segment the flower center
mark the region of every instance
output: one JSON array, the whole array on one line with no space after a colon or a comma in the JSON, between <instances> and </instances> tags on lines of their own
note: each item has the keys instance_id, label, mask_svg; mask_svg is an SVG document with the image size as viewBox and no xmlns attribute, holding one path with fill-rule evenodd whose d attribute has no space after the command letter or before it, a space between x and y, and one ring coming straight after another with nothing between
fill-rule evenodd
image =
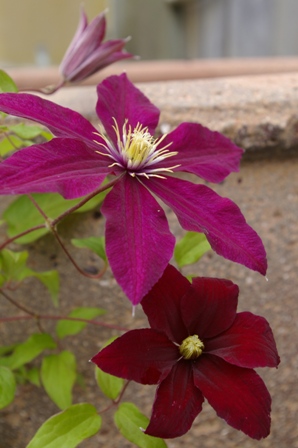
<instances>
[{"instance_id":1,"label":"flower center","mask_svg":"<svg viewBox=\"0 0 298 448\"><path fill-rule=\"evenodd\" d=\"M204 345L202 341L199 339L198 335L192 335L183 340L182 344L179 347L180 354L187 360L191 359L195 359L199 357L202 353L204 349Z\"/></svg>"},{"instance_id":2,"label":"flower center","mask_svg":"<svg viewBox=\"0 0 298 448\"><path fill-rule=\"evenodd\" d=\"M167 158L177 155L177 152L170 152L167 148L173 143L171 142L162 147L159 146L168 134L164 134L161 138L154 138L150 133L147 128L138 123L136 127L132 130L131 126L127 125L129 121L125 120L121 134L116 119L113 127L117 137L117 147L103 134L98 134L104 139L105 144L94 141L106 149L109 153L104 153L97 151L99 154L104 155L112 159L113 163L109 167L117 166L126 170L132 177L139 176L144 176L148 178L151 176L163 178L159 173L166 172L173 172L172 170L180 165L158 168L158 163Z\"/></svg>"}]
</instances>

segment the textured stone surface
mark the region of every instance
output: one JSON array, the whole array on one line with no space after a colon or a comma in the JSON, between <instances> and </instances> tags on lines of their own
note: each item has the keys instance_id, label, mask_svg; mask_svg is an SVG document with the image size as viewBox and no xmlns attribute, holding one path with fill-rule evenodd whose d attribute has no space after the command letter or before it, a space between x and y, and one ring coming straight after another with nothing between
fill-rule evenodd
<instances>
[{"instance_id":1,"label":"textured stone surface","mask_svg":"<svg viewBox=\"0 0 298 448\"><path fill-rule=\"evenodd\" d=\"M183 121L199 122L215 130L222 132L246 150L250 156L278 154L286 152L296 152L298 148L298 73L246 76L226 78L176 81L141 83L137 86L161 109L160 132L167 132ZM98 119L95 113L96 93L94 86L80 87L70 87L57 93L51 98L59 103L79 111L96 124Z\"/></svg>"},{"instance_id":2,"label":"textured stone surface","mask_svg":"<svg viewBox=\"0 0 298 448\"><path fill-rule=\"evenodd\" d=\"M285 447L298 448L297 412L298 394L297 380L298 302L297 298L298 282L298 230L297 221L298 199L298 159L292 160L245 162L239 174L231 175L223 184L213 187L219 194L232 198L242 209L249 223L258 231L266 246L269 260L268 282L261 276L241 266L229 262L210 252L196 266L187 268L184 273L229 278L240 285L239 309L262 315L268 319L274 331L282 362L278 369L260 369L259 372L266 382L273 399L272 412L272 432L268 438L260 442L254 441L226 425L207 404L187 436L168 442L168 448L178 448L188 446L234 448L276 448ZM42 270L56 268L60 271L62 280L61 299L62 312L68 312L74 307L83 305L100 306L109 310L105 321L130 328L138 328L146 324L141 309L137 309L135 318L131 318L131 306L109 274L99 281L89 280L76 274L51 236L47 236L28 248L30 252L30 264L33 268ZM43 421L58 410L41 390L29 385L19 387L16 401L0 413L0 448L22 448ZM79 361L78 369L86 379L86 389L75 386L75 402L86 401L94 403L100 411L108 405L96 387L92 365L88 361L105 340L117 332L105 328L89 326L79 337L66 339L61 345L77 352ZM101 235L103 231L103 222L91 213L67 219L60 227L60 233L80 265L90 270L100 267L98 260L86 250L76 251L69 243L70 238L91 235ZM43 288L34 280L26 281L20 290L14 293L15 298L42 313L57 314ZM113 426L111 413L103 415L103 429L99 435L81 444L83 448L109 447L133 447L132 443L124 442ZM149 417L154 395L155 387L131 384L123 399L134 401ZM25 334L38 330L34 322L16 322L0 326L1 343L6 344L22 340ZM1 316L23 314L0 298ZM182 232L174 216L169 212L172 230L179 237ZM48 331L54 328L53 322L44 320L42 326Z\"/></svg>"}]
</instances>

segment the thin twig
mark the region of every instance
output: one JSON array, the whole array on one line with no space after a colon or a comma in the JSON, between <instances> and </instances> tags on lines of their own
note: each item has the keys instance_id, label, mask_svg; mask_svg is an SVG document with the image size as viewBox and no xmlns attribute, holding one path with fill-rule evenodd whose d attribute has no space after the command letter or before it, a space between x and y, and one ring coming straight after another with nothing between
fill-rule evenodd
<instances>
[{"instance_id":1,"label":"thin twig","mask_svg":"<svg viewBox=\"0 0 298 448\"><path fill-rule=\"evenodd\" d=\"M77 269L79 273L86 277L93 279L98 279L102 277L106 271L107 269L107 264L105 264L104 268L95 275L91 274L89 274L80 268L66 247L63 243L59 235L54 227L51 227L51 231L62 249L76 269Z\"/></svg>"},{"instance_id":2,"label":"thin twig","mask_svg":"<svg viewBox=\"0 0 298 448\"><path fill-rule=\"evenodd\" d=\"M0 246L0 250L4 249L6 246L12 243L16 240L36 230L38 230L42 229L46 227L45 223L38 225L24 231L8 239L3 243Z\"/></svg>"},{"instance_id":3,"label":"thin twig","mask_svg":"<svg viewBox=\"0 0 298 448\"><path fill-rule=\"evenodd\" d=\"M122 173L122 174L103 186L99 187L99 188L88 195L80 201L80 202L61 214L56 218L52 220L51 224L54 226L67 216L81 207L90 200L98 194L110 188L120 181L122 177L123 177L125 173Z\"/></svg>"},{"instance_id":4,"label":"thin twig","mask_svg":"<svg viewBox=\"0 0 298 448\"><path fill-rule=\"evenodd\" d=\"M20 304L9 296L8 294L3 291L3 289L0 289L0 293L2 296L16 307L33 317L36 318L38 317L36 313L23 305Z\"/></svg>"}]
</instances>

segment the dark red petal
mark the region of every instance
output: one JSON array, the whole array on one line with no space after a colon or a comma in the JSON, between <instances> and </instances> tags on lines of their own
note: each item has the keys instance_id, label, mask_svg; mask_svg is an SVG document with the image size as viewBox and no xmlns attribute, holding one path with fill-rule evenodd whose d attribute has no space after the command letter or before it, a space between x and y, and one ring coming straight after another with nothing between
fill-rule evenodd
<instances>
[{"instance_id":1,"label":"dark red petal","mask_svg":"<svg viewBox=\"0 0 298 448\"><path fill-rule=\"evenodd\" d=\"M238 206L227 198L223 198L217 194L205 185L197 185L181 179L168 177L167 179L157 179L153 178L142 180L145 186L169 206L170 206L177 216L180 223L183 228L190 231L204 232L212 248L219 254L228 259L242 264L265 275L267 267L266 253L262 241L258 235L247 223Z\"/></svg>"},{"instance_id":2,"label":"dark red petal","mask_svg":"<svg viewBox=\"0 0 298 448\"><path fill-rule=\"evenodd\" d=\"M203 339L215 336L222 332L231 326L236 316L239 288L229 280L213 278L202 278L193 278L193 282L187 293L181 300L181 311L184 323L190 335L196 334Z\"/></svg>"},{"instance_id":3,"label":"dark red petal","mask_svg":"<svg viewBox=\"0 0 298 448\"><path fill-rule=\"evenodd\" d=\"M168 438L178 437L186 433L190 428L195 418L201 411L204 398L201 392L194 386L191 363L186 361L179 361L172 369L171 373L162 381L157 390L150 421L145 433L155 437Z\"/></svg>"},{"instance_id":4,"label":"dark red petal","mask_svg":"<svg viewBox=\"0 0 298 448\"><path fill-rule=\"evenodd\" d=\"M90 360L107 373L126 379L135 381L142 384L157 384L168 375L174 365L180 357L179 350L163 333L150 329L141 329L137 330L131 330L104 348Z\"/></svg>"},{"instance_id":5,"label":"dark red petal","mask_svg":"<svg viewBox=\"0 0 298 448\"><path fill-rule=\"evenodd\" d=\"M236 315L233 325L220 335L205 342L205 352L218 356L230 363L243 367L253 368L260 367L276 367L280 362L272 331L267 321L262 317L254 315L248 312L244 312Z\"/></svg>"},{"instance_id":6,"label":"dark red petal","mask_svg":"<svg viewBox=\"0 0 298 448\"><path fill-rule=\"evenodd\" d=\"M126 119L133 130L139 124L148 127L148 131L152 134L154 134L159 118L159 109L151 103L147 97L128 80L126 73L119 76L114 75L107 78L97 86L98 100L96 108L97 114L101 121L108 135L116 146L117 140L115 132L113 128L115 125L113 118L115 118L121 134Z\"/></svg>"},{"instance_id":7,"label":"dark red petal","mask_svg":"<svg viewBox=\"0 0 298 448\"><path fill-rule=\"evenodd\" d=\"M175 171L183 171L193 173L210 182L221 182L228 175L232 172L239 171L239 165L243 150L238 147L227 138L219 133L211 130L197 123L181 123L175 130L168 134L162 142L162 146L172 143L168 150L179 153L170 159L171 165L181 164ZM159 162L158 167L165 167L169 166L169 158Z\"/></svg>"},{"instance_id":8,"label":"dark red petal","mask_svg":"<svg viewBox=\"0 0 298 448\"><path fill-rule=\"evenodd\" d=\"M190 289L190 283L177 269L170 265L168 265L159 281L155 284L148 294L142 300L141 304L152 328L165 332L170 339L180 344L189 334L183 322L180 307L180 303L182 296Z\"/></svg>"},{"instance_id":9,"label":"dark red petal","mask_svg":"<svg viewBox=\"0 0 298 448\"><path fill-rule=\"evenodd\" d=\"M201 356L194 365L194 383L202 392L204 396L220 417L224 419L228 424L237 429L242 431L249 436L258 440L269 435L270 425L271 397L264 383L254 370L244 368L229 364L217 357L205 354Z\"/></svg>"},{"instance_id":10,"label":"dark red petal","mask_svg":"<svg viewBox=\"0 0 298 448\"><path fill-rule=\"evenodd\" d=\"M52 131L56 136L76 138L84 141L97 150L99 147L93 142L94 136L98 131L91 124L88 120L78 113L70 109L61 106L50 101L31 94L19 93L4 93L0 95L0 110L9 114L35 121L44 125Z\"/></svg>"},{"instance_id":11,"label":"dark red petal","mask_svg":"<svg viewBox=\"0 0 298 448\"><path fill-rule=\"evenodd\" d=\"M105 199L101 210L106 219L106 252L115 278L134 305L138 304L159 279L173 254L175 239L170 230L164 211L151 194L134 178L127 175L115 186Z\"/></svg>"}]
</instances>

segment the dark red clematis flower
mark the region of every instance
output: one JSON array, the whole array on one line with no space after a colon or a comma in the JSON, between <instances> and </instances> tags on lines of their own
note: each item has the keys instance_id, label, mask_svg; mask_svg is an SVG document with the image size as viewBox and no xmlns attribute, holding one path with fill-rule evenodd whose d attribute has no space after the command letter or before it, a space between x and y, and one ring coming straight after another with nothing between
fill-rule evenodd
<instances>
[{"instance_id":1,"label":"dark red clematis flower","mask_svg":"<svg viewBox=\"0 0 298 448\"><path fill-rule=\"evenodd\" d=\"M271 398L264 382L252 368L268 366L275 367L279 364L279 358L271 329L265 319L248 312L236 313L239 288L229 280L212 278L194 278L192 284L173 267L169 265L158 282L141 302L150 324L150 328L129 331L97 354L91 359L98 367L108 373L144 384L158 384L152 415L146 433L153 436L165 438L172 438L180 436L187 432L201 409L205 397L220 417L233 427L256 439L266 437L270 431Z\"/></svg>"}]
</instances>

